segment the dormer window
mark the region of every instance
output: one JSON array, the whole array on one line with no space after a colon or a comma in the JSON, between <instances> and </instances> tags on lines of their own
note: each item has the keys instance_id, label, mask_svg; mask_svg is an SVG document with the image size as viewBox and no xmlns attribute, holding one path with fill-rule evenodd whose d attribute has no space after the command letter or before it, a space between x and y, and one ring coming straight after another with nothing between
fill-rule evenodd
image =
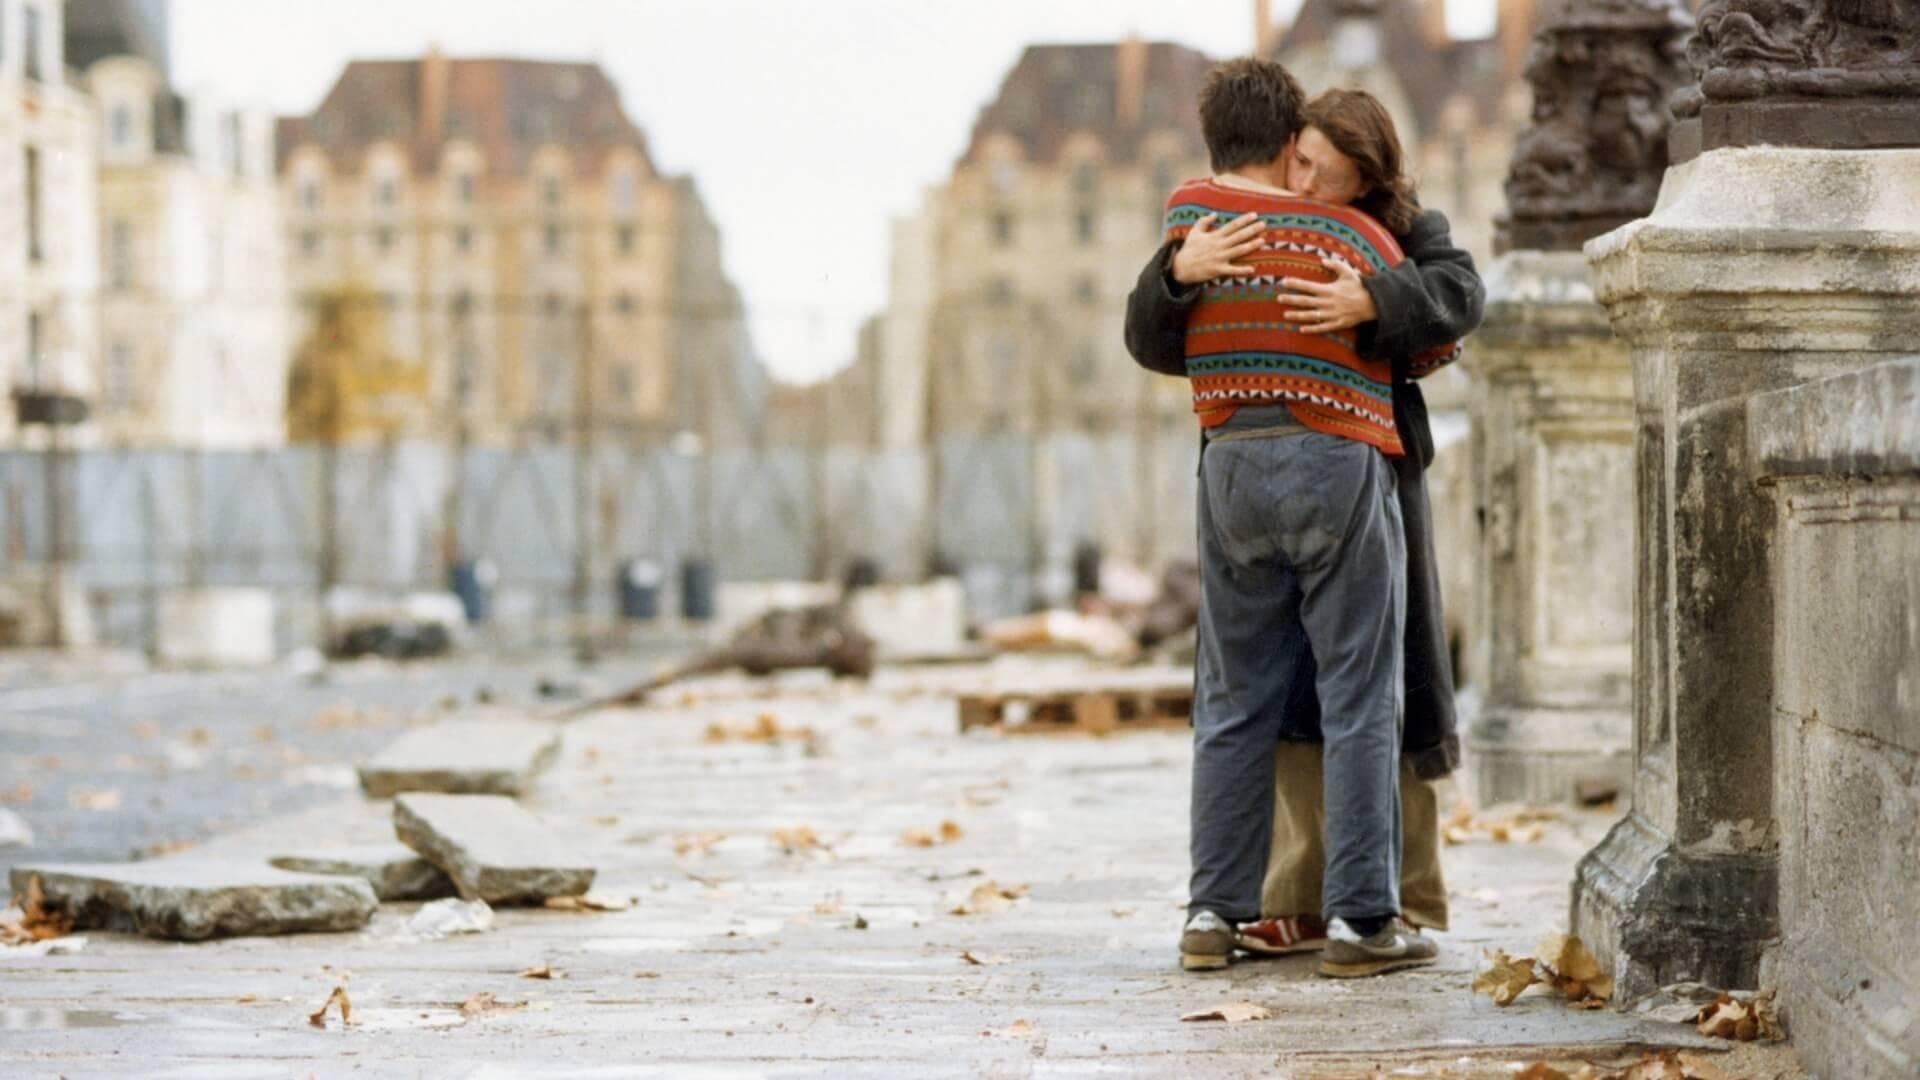
<instances>
[{"instance_id":1,"label":"dormer window","mask_svg":"<svg viewBox=\"0 0 1920 1080\"><path fill-rule=\"evenodd\" d=\"M469 206L473 204L475 193L475 178L471 172L462 172L456 177L455 186L455 195L458 205Z\"/></svg>"},{"instance_id":2,"label":"dormer window","mask_svg":"<svg viewBox=\"0 0 1920 1080\"><path fill-rule=\"evenodd\" d=\"M558 177L550 176L543 178L541 192L542 201L548 208L559 207L561 200L561 184Z\"/></svg>"},{"instance_id":3,"label":"dormer window","mask_svg":"<svg viewBox=\"0 0 1920 1080\"><path fill-rule=\"evenodd\" d=\"M299 201L302 208L308 212L318 211L321 205L321 192L319 180L312 176L306 176L300 181L299 190Z\"/></svg>"},{"instance_id":4,"label":"dormer window","mask_svg":"<svg viewBox=\"0 0 1920 1080\"><path fill-rule=\"evenodd\" d=\"M385 208L391 208L397 204L397 181L391 176L381 176L376 180L375 195L376 205Z\"/></svg>"},{"instance_id":5,"label":"dormer window","mask_svg":"<svg viewBox=\"0 0 1920 1080\"><path fill-rule=\"evenodd\" d=\"M131 106L124 102L119 102L112 107L109 119L109 135L111 145L117 149L127 149L131 147L134 139L134 118Z\"/></svg>"},{"instance_id":6,"label":"dormer window","mask_svg":"<svg viewBox=\"0 0 1920 1080\"><path fill-rule=\"evenodd\" d=\"M630 214L635 208L637 190L637 180L631 172L622 171L614 176L612 188L612 205L616 212L623 214Z\"/></svg>"}]
</instances>

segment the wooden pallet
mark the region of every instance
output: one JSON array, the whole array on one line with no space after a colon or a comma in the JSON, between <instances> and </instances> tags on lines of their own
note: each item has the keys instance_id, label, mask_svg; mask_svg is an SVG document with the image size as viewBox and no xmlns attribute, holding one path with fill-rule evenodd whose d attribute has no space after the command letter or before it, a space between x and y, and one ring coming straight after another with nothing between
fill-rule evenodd
<instances>
[{"instance_id":1,"label":"wooden pallet","mask_svg":"<svg viewBox=\"0 0 1920 1080\"><path fill-rule=\"evenodd\" d=\"M1127 730L1181 728L1189 726L1193 695L1191 685L1096 687L1008 690L961 695L956 701L961 732L983 727L997 728L1013 734L1108 734Z\"/></svg>"}]
</instances>

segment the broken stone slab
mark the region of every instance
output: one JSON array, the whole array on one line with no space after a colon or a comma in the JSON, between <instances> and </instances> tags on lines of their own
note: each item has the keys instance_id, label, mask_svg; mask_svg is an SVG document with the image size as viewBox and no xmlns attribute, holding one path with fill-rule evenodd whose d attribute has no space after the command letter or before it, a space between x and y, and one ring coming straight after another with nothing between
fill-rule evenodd
<instances>
[{"instance_id":1,"label":"broken stone slab","mask_svg":"<svg viewBox=\"0 0 1920 1080\"><path fill-rule=\"evenodd\" d=\"M407 793L395 798L393 818L398 839L448 874L462 898L484 900L491 904L538 904L553 896L580 896L589 890L596 873L586 859L573 852L568 842L511 799L502 796Z\"/></svg>"},{"instance_id":2,"label":"broken stone slab","mask_svg":"<svg viewBox=\"0 0 1920 1080\"><path fill-rule=\"evenodd\" d=\"M526 792L535 776L554 761L560 749L560 735L554 728L524 721L454 721L412 731L381 751L373 760L359 768L360 782L369 798L386 798L405 792L516 795Z\"/></svg>"},{"instance_id":3,"label":"broken stone slab","mask_svg":"<svg viewBox=\"0 0 1920 1080\"><path fill-rule=\"evenodd\" d=\"M269 862L279 869L312 874L359 877L367 881L381 902L441 899L455 895L453 883L445 873L412 850L398 843L345 848L319 849L272 857Z\"/></svg>"},{"instance_id":4,"label":"broken stone slab","mask_svg":"<svg viewBox=\"0 0 1920 1080\"><path fill-rule=\"evenodd\" d=\"M76 929L128 930L163 939L195 941L218 937L356 930L366 925L379 904L371 886L364 879L295 873L248 861L188 857L122 864L55 864L18 866L10 872L10 885L16 894L25 895L32 876L40 877L44 910L72 917Z\"/></svg>"}]
</instances>

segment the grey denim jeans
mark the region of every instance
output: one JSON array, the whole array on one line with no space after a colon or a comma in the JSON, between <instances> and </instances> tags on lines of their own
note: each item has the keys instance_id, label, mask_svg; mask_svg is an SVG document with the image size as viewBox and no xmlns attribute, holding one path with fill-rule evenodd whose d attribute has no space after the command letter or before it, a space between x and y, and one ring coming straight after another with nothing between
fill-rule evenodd
<instances>
[{"instance_id":1,"label":"grey denim jeans","mask_svg":"<svg viewBox=\"0 0 1920 1080\"><path fill-rule=\"evenodd\" d=\"M1203 446L1197 502L1202 586L1197 651L1192 789L1190 915L1206 909L1234 922L1257 919L1272 825L1275 742L1288 737L1289 705L1317 692L1322 715L1327 836L1323 913L1327 917L1360 918L1398 914L1401 839L1398 779L1403 695L1403 630L1405 615L1405 544L1391 466L1379 451L1354 440L1294 428L1253 432L1230 427Z\"/></svg>"}]
</instances>

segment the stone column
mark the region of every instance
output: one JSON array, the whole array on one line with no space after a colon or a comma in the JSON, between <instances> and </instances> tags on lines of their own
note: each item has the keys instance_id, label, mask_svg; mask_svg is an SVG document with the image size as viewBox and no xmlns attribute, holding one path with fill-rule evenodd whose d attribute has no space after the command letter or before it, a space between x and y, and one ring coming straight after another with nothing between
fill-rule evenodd
<instances>
[{"instance_id":1,"label":"stone column","mask_svg":"<svg viewBox=\"0 0 1920 1080\"><path fill-rule=\"evenodd\" d=\"M1485 512L1478 578L1487 683L1482 707L1466 731L1471 771L1479 802L1563 802L1583 780L1624 791L1631 771L1633 411L1631 358L1594 299L1582 243L1651 211L1667 161L1663 101L1686 80L1682 52L1690 24L1677 0L1596 0L1563 7L1536 37L1527 71L1534 98L1534 125L1519 141L1507 187L1511 213L1499 223L1499 256L1487 274L1490 307L1471 348L1476 483Z\"/></svg>"},{"instance_id":2,"label":"stone column","mask_svg":"<svg viewBox=\"0 0 1920 1080\"><path fill-rule=\"evenodd\" d=\"M1573 927L1614 970L1623 1000L1681 978L1740 988L1757 986L1763 956L1782 935L1781 816L1797 777L1776 777L1777 680L1774 564L1778 521L1772 497L1754 481L1748 406L1751 397L1912 354L1920 337L1920 150L1920 125L1920 4L1904 0L1706 0L1690 52L1701 82L1677 99L1676 153L1698 155L1668 171L1654 214L1589 243L1597 298L1633 349L1637 472L1633 810L1581 864L1573 893ZM1901 934L1910 920L1875 921L1873 934Z\"/></svg>"}]
</instances>

